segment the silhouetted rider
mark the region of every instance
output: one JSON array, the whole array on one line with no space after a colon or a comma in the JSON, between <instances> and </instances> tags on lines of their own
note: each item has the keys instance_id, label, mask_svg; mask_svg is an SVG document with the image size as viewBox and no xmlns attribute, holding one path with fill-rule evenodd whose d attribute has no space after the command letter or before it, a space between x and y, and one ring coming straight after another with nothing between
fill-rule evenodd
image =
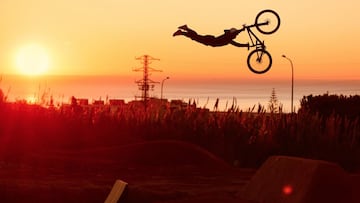
<instances>
[{"instance_id":1,"label":"silhouetted rider","mask_svg":"<svg viewBox=\"0 0 360 203\"><path fill-rule=\"evenodd\" d=\"M187 27L187 25L184 25L177 28L180 29L176 31L173 35L174 36L182 35L187 37L193 40L208 46L218 47L219 46L223 46L229 44L240 47L247 47L250 45L248 44L243 44L233 41L242 30L237 30L236 28L232 28L228 30L224 30L224 34L216 37L212 35L200 35L198 34L193 30Z\"/></svg>"}]
</instances>

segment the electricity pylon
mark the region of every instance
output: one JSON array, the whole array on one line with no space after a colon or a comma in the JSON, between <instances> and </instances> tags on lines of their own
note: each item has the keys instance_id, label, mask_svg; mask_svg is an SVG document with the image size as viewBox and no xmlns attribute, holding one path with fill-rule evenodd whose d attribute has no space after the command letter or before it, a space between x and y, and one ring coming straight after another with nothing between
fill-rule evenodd
<instances>
[{"instance_id":1,"label":"electricity pylon","mask_svg":"<svg viewBox=\"0 0 360 203\"><path fill-rule=\"evenodd\" d=\"M132 70L137 72L142 71L143 73L143 79L135 81L135 83L137 83L139 90L141 90L142 93L140 97L139 95L137 98L141 98L143 101L146 109L147 105L147 101L148 101L150 97L149 95L149 91L153 91L156 83L157 84L160 82L156 82L152 80L149 78L150 72L162 72L162 70L159 70L149 67L149 64L151 64L151 61L155 60L159 60L161 59L154 58L148 55L144 55L140 57L135 58L137 59L135 60L141 60L141 62L143 65L143 67L134 69Z\"/></svg>"}]
</instances>

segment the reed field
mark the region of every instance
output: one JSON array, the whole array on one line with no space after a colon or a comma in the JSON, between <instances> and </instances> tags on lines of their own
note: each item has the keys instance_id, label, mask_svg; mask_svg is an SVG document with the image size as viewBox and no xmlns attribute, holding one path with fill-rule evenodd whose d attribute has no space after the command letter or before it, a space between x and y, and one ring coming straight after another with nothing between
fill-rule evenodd
<instances>
[{"instance_id":1,"label":"reed field","mask_svg":"<svg viewBox=\"0 0 360 203\"><path fill-rule=\"evenodd\" d=\"M212 111L192 105L173 107L164 104L161 109L150 106L146 109L133 105L122 105L115 108L107 105L102 107L84 108L78 105L56 108L49 108L21 103L2 103L0 107L0 131L1 151L12 151L16 154L25 153L27 149L46 148L52 149L61 148L66 148L80 149L95 146L111 146L131 143L140 140L180 140L198 145L217 155L230 164L237 167L248 167L257 168L269 155L287 155L332 161L338 163L346 169L352 171L357 171L360 166L360 125L358 105L359 101L358 97L328 96L330 95L314 96L303 97L301 109L296 113L267 112L264 106L255 106L246 112L240 111L233 107L226 111ZM329 110L325 112L326 104ZM333 108L329 108L330 101ZM346 105L342 106L345 100ZM316 110L316 105L320 105ZM343 109L348 109L346 113Z\"/></svg>"}]
</instances>

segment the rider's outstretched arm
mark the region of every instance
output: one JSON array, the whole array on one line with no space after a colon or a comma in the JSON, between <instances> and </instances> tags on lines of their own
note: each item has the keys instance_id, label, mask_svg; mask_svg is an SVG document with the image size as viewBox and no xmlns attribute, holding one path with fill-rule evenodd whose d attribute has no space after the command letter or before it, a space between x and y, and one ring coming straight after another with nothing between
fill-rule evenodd
<instances>
[{"instance_id":1,"label":"rider's outstretched arm","mask_svg":"<svg viewBox=\"0 0 360 203\"><path fill-rule=\"evenodd\" d=\"M247 47L249 50L249 43L244 44L236 42L233 40L229 43L231 44L238 47Z\"/></svg>"}]
</instances>

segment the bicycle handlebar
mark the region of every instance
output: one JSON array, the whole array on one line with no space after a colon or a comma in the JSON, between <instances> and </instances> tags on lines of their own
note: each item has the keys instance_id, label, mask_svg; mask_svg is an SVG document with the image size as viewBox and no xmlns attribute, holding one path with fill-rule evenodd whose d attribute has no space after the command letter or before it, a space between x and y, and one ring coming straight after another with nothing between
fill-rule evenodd
<instances>
[{"instance_id":1,"label":"bicycle handlebar","mask_svg":"<svg viewBox=\"0 0 360 203\"><path fill-rule=\"evenodd\" d=\"M269 23L269 21L265 21L267 22L255 24L249 25L243 24L243 28L242 28L237 31L241 31L239 30L243 31L248 28L259 26L268 25Z\"/></svg>"}]
</instances>

